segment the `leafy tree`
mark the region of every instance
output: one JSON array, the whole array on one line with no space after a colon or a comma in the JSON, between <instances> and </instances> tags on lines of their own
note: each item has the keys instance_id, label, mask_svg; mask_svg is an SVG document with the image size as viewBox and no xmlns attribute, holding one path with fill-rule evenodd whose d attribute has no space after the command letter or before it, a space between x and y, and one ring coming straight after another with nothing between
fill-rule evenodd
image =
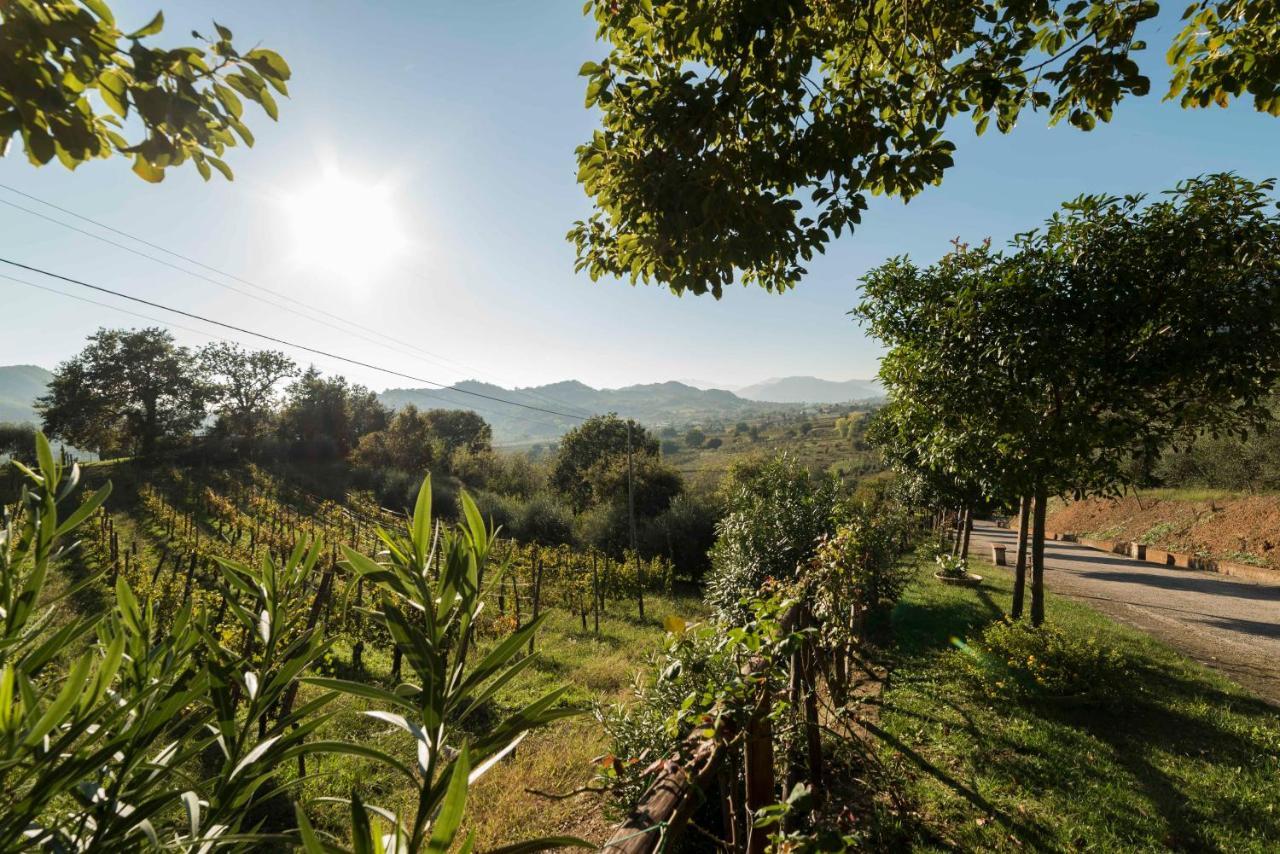
<instances>
[{"instance_id":1,"label":"leafy tree","mask_svg":"<svg viewBox=\"0 0 1280 854\"><path fill-rule=\"evenodd\" d=\"M769 0L590 0L587 6L610 53L599 62L585 62L586 106L600 109L601 127L577 150L578 178L596 210L568 233L577 250L577 270L667 285L674 292L719 295L737 276L775 292L792 287L805 273L803 264L835 237L859 224L870 194L910 198L941 179L954 160L948 122L966 113L980 134L991 122L1007 133L1029 108L1086 131L1107 120L1123 97L1147 95L1151 84L1130 54L1145 47L1138 30L1160 10L1153 0L1087 0L1066 4L978 0L965 4L815 3ZM1182 15L1187 27L1173 40L1168 59L1174 73L1167 97L1180 97L1184 106L1222 105L1248 92L1257 109L1280 115L1280 75L1276 75L1276 0L1194 0Z\"/></svg>"},{"instance_id":2,"label":"leafy tree","mask_svg":"<svg viewBox=\"0 0 1280 854\"><path fill-rule=\"evenodd\" d=\"M201 372L198 359L187 348L176 345L170 332L154 327L141 330L100 330L88 338L90 344L74 358L59 365L50 384L49 393L36 402L47 432L81 448L91 448L103 455L122 450L144 455L152 454L163 441L187 436L202 422L211 391Z\"/></svg>"},{"instance_id":3,"label":"leafy tree","mask_svg":"<svg viewBox=\"0 0 1280 854\"><path fill-rule=\"evenodd\" d=\"M1039 230L1017 236L1006 254L963 248L923 271L904 259L893 260L864 278L865 301L858 310L889 349L880 372L894 402L913 410L913 440L926 466L1015 495L1035 496L1032 550L1032 620L1042 619L1043 528L1046 497L1057 492L1111 493L1133 476L1132 458L1151 459L1171 442L1189 439L1201 430L1229 431L1264 425L1272 418L1267 394L1280 378L1280 219L1273 210L1271 182L1254 183L1231 175L1212 175L1184 182L1161 198L1086 196L1067 204Z\"/></svg>"},{"instance_id":4,"label":"leafy tree","mask_svg":"<svg viewBox=\"0 0 1280 854\"><path fill-rule=\"evenodd\" d=\"M607 470L608 466L618 460L626 461L629 434L634 457L637 462L646 457L657 457L659 449L658 440L636 421L624 420L612 413L607 415L594 416L568 432L561 438L551 478L552 487L567 499L575 512L581 512L593 503L605 497L596 495L590 474L594 470L599 473Z\"/></svg>"},{"instance_id":5,"label":"leafy tree","mask_svg":"<svg viewBox=\"0 0 1280 854\"><path fill-rule=\"evenodd\" d=\"M350 458L355 464L375 468L395 468L421 475L431 472L436 462L448 460L442 441L432 428L428 414L421 412L412 405L407 405L392 416L387 428L366 434L360 438Z\"/></svg>"},{"instance_id":6,"label":"leafy tree","mask_svg":"<svg viewBox=\"0 0 1280 854\"><path fill-rule=\"evenodd\" d=\"M25 0L6 4L0 16L0 55L6 59L0 80L0 156L18 134L31 164L43 165L55 158L70 170L89 159L119 154L133 159L133 171L149 183L162 181L167 168L190 160L207 181L215 168L229 180L233 173L222 157L239 140L251 146L255 138L243 122L243 98L257 103L274 121L278 109L272 91L287 95L288 65L276 52L258 47L243 53L234 48L231 30L215 22L216 38L192 33L199 45L161 48L149 43L165 26L162 11L136 30L120 29L106 0Z\"/></svg>"},{"instance_id":7,"label":"leafy tree","mask_svg":"<svg viewBox=\"0 0 1280 854\"><path fill-rule=\"evenodd\" d=\"M442 442L447 453L451 455L460 450L475 454L486 453L492 450L492 427L475 411L463 410L433 409L425 411L423 415L429 428Z\"/></svg>"},{"instance_id":8,"label":"leafy tree","mask_svg":"<svg viewBox=\"0 0 1280 854\"><path fill-rule=\"evenodd\" d=\"M686 432L684 436L685 445L690 448L701 448L706 440L706 435L702 430L696 427L691 427Z\"/></svg>"},{"instance_id":9,"label":"leafy tree","mask_svg":"<svg viewBox=\"0 0 1280 854\"><path fill-rule=\"evenodd\" d=\"M286 399L280 415L278 429L281 435L307 457L344 457L354 448L361 437L386 427L391 415L370 390L358 384L350 384L340 376L325 379L313 365L286 388Z\"/></svg>"},{"instance_id":10,"label":"leafy tree","mask_svg":"<svg viewBox=\"0 0 1280 854\"><path fill-rule=\"evenodd\" d=\"M705 441L703 447L711 450L715 450L719 448L723 445L723 440L719 437L713 437Z\"/></svg>"},{"instance_id":11,"label":"leafy tree","mask_svg":"<svg viewBox=\"0 0 1280 854\"><path fill-rule=\"evenodd\" d=\"M749 426L747 422L741 421L734 426L734 434L737 436L742 436L747 434L749 430Z\"/></svg>"},{"instance_id":12,"label":"leafy tree","mask_svg":"<svg viewBox=\"0 0 1280 854\"><path fill-rule=\"evenodd\" d=\"M203 348L199 355L202 368L213 384L220 429L237 436L253 439L261 434L273 413L277 386L282 380L299 375L296 363L283 353L276 351L248 351L236 344L218 341Z\"/></svg>"},{"instance_id":13,"label":"leafy tree","mask_svg":"<svg viewBox=\"0 0 1280 854\"><path fill-rule=\"evenodd\" d=\"M35 445L35 439L36 429L29 424L21 423L0 422L0 456L30 464L34 462L33 449Z\"/></svg>"}]
</instances>

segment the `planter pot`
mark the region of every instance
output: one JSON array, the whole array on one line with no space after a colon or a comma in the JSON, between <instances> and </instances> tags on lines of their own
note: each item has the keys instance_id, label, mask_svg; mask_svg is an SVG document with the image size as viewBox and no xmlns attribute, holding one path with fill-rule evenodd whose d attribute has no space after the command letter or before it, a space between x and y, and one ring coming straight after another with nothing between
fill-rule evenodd
<instances>
[{"instance_id":1,"label":"planter pot","mask_svg":"<svg viewBox=\"0 0 1280 854\"><path fill-rule=\"evenodd\" d=\"M947 576L937 571L934 575L936 579L947 585L966 587L978 587L982 582L984 577L970 573L960 577Z\"/></svg>"},{"instance_id":2,"label":"planter pot","mask_svg":"<svg viewBox=\"0 0 1280 854\"><path fill-rule=\"evenodd\" d=\"M992 553L993 563L997 566L1006 566L1006 546L993 544L992 547Z\"/></svg>"},{"instance_id":3,"label":"planter pot","mask_svg":"<svg viewBox=\"0 0 1280 854\"><path fill-rule=\"evenodd\" d=\"M1129 556L1138 560L1147 560L1147 546L1148 545L1136 542L1131 542L1129 548Z\"/></svg>"}]
</instances>

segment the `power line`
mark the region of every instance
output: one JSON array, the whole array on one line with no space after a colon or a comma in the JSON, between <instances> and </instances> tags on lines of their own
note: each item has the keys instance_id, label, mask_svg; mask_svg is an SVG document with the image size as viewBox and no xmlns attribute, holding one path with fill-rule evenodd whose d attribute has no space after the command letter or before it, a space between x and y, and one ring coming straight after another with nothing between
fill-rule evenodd
<instances>
[{"instance_id":1,"label":"power line","mask_svg":"<svg viewBox=\"0 0 1280 854\"><path fill-rule=\"evenodd\" d=\"M581 416L519 402L458 387L355 359L228 323L80 280L6 258L0 257L0 262L41 275L179 315L254 337L360 367L434 386L438 388L546 414L581 422L588 419Z\"/></svg>"},{"instance_id":2,"label":"power line","mask_svg":"<svg viewBox=\"0 0 1280 854\"><path fill-rule=\"evenodd\" d=\"M135 235L0 182L0 188L176 258L221 276L241 283L311 311L398 345L393 347L356 332L298 312L204 275L17 204L0 199L0 203L33 216L220 287L293 313L308 320L347 333L396 352L436 363L443 367L451 366L482 375L486 373L460 362L430 352L416 345L253 281L218 268ZM518 392L527 397L544 400L555 406L589 412L583 408L555 400L545 395L526 390ZM409 348L418 356L398 348Z\"/></svg>"},{"instance_id":3,"label":"power line","mask_svg":"<svg viewBox=\"0 0 1280 854\"><path fill-rule=\"evenodd\" d=\"M0 273L0 278L49 293L97 306L162 325L169 328L179 329L217 341L236 343L235 339L218 336L207 331L197 329L161 319L154 316L132 311L104 302L74 295L6 274ZM523 422L537 425L554 430L562 430L562 425L531 416L519 415L514 417ZM498 414L497 410L485 405L471 404L476 411L493 415Z\"/></svg>"}]
</instances>

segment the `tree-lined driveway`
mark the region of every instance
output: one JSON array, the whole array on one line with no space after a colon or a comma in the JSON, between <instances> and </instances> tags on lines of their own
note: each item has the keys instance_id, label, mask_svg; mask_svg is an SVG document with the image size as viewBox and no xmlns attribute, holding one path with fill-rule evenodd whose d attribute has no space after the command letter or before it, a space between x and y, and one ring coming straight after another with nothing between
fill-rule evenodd
<instances>
[{"instance_id":1,"label":"tree-lined driveway","mask_svg":"<svg viewBox=\"0 0 1280 854\"><path fill-rule=\"evenodd\" d=\"M1074 543L1051 541L1045 543L1045 584L1048 591L1082 601L1117 620L1143 630L1199 662L1221 672L1275 705L1280 705L1280 584L1259 583L1208 572L1169 568L1100 551ZM974 524L970 552L990 559L992 543L1007 545L1007 562L1011 568L1016 558L1017 532L980 521Z\"/></svg>"}]
</instances>

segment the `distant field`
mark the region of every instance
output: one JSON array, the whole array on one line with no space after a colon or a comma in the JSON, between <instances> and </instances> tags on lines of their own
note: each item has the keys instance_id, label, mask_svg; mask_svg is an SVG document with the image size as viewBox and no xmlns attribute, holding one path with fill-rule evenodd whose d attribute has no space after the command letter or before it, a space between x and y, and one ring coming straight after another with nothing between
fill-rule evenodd
<instances>
[{"instance_id":1,"label":"distant field","mask_svg":"<svg viewBox=\"0 0 1280 854\"><path fill-rule=\"evenodd\" d=\"M664 459L695 482L716 480L736 461L754 456L787 453L815 472L833 473L849 483L882 469L878 453L868 447L862 437L861 425L843 435L837 430L836 419L851 419L858 423L867 416L866 411L824 407L820 412L801 415L770 416L702 430L706 438L702 447L692 448L685 443L685 430L662 436ZM707 447L718 439L721 443L719 447Z\"/></svg>"}]
</instances>

